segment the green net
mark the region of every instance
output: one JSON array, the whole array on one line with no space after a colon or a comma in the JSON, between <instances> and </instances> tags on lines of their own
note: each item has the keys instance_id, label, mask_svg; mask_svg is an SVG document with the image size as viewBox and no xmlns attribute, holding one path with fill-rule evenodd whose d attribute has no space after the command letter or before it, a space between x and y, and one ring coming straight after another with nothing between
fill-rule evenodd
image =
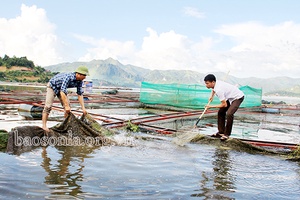
<instances>
[{"instance_id":1,"label":"green net","mask_svg":"<svg viewBox=\"0 0 300 200\"><path fill-rule=\"evenodd\" d=\"M141 86L140 95L140 102L147 104L159 104L185 108L199 109L203 109L207 103L209 97L211 93L211 90L202 85L196 84L192 85L186 84L157 84L146 82L142 82ZM241 106L242 107L252 107L261 106L262 94L262 89L253 88L249 86L243 86L239 88L245 93L245 99ZM220 102L218 98L214 98L212 104L219 104Z\"/></svg>"},{"instance_id":2,"label":"green net","mask_svg":"<svg viewBox=\"0 0 300 200\"><path fill-rule=\"evenodd\" d=\"M239 89L243 91L245 95L245 99L241 105L241 107L247 108L248 107L252 107L261 106L262 100L262 89L255 88L248 86L243 86L239 88Z\"/></svg>"}]
</instances>

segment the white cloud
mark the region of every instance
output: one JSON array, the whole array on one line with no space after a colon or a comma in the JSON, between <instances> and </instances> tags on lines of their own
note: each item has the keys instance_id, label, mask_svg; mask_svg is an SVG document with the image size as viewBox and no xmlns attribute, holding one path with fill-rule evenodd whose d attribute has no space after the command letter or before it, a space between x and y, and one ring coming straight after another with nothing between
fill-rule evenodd
<instances>
[{"instance_id":1,"label":"white cloud","mask_svg":"<svg viewBox=\"0 0 300 200\"><path fill-rule=\"evenodd\" d=\"M104 60L110 57L117 60L121 60L126 63L127 58L134 56L135 52L135 48L134 43L135 42L131 41L122 42L114 40L98 39L93 38L93 37L74 34L74 37L85 43L95 47L89 48L87 49L87 53L81 57L80 56L79 61L90 61L94 59L100 59Z\"/></svg>"},{"instance_id":2,"label":"white cloud","mask_svg":"<svg viewBox=\"0 0 300 200\"><path fill-rule=\"evenodd\" d=\"M227 52L223 52L235 62L231 63L231 68L238 74L242 76L247 76L251 75L264 77L277 76L281 76L300 77L300 56L299 58L300 50L300 38L298 34L300 31L300 25L292 22L286 22L272 26L266 26L257 22L248 22L248 23L228 25L224 25L219 29L216 32L226 37L230 37L235 43ZM226 60L222 61L220 59L219 66L226 65Z\"/></svg>"},{"instance_id":3,"label":"white cloud","mask_svg":"<svg viewBox=\"0 0 300 200\"><path fill-rule=\"evenodd\" d=\"M2 52L10 57L15 56L20 57L25 56L29 59L34 61L35 64L44 66L45 65L55 64L64 60L63 56L61 52L63 44L58 38L55 32L55 25L49 22L47 18L46 13L44 9L37 8L36 6L27 6L22 3L21 10L21 15L11 19L0 18L0 52Z\"/></svg>"},{"instance_id":4,"label":"white cloud","mask_svg":"<svg viewBox=\"0 0 300 200\"><path fill-rule=\"evenodd\" d=\"M187 36L179 34L172 30L167 32L159 33L151 28L147 28L148 35L144 37L142 45L140 49L136 48L133 41L119 42L80 36L80 40L95 47L88 49L88 53L80 59L87 61L94 59L104 59L111 57L116 59L125 64L130 64L151 69L175 69L180 70L185 69L194 70L203 73L207 73L221 71L227 73L229 70L231 75L242 77L248 77L252 76L261 77L287 76L294 77L300 77L300 59L299 55L300 51L300 37L296 34L300 32L300 25L292 22L286 22L272 26L266 26L256 22L249 22L240 24L224 25L219 28L215 32L219 34L219 38L203 37L198 41L191 41ZM228 40L233 41L228 44Z\"/></svg>"},{"instance_id":5,"label":"white cloud","mask_svg":"<svg viewBox=\"0 0 300 200\"><path fill-rule=\"evenodd\" d=\"M182 69L186 68L187 61L188 61L190 46L191 44L187 37L179 34L177 34L173 31L171 31L158 35L157 32L150 28L147 28L147 32L148 32L150 36L144 37L142 46L141 50L137 54L137 62L141 65L147 68L158 69Z\"/></svg>"},{"instance_id":6,"label":"white cloud","mask_svg":"<svg viewBox=\"0 0 300 200\"><path fill-rule=\"evenodd\" d=\"M192 17L198 18L200 19L205 18L205 14L198 11L198 9L193 7L184 7L183 12L184 14Z\"/></svg>"},{"instance_id":7,"label":"white cloud","mask_svg":"<svg viewBox=\"0 0 300 200\"><path fill-rule=\"evenodd\" d=\"M92 37L79 35L74 35L77 39L94 47L88 49L86 54L79 59L81 61L89 61L95 59L106 59L110 57L118 60L124 64L130 64L150 69L160 69L164 70L173 69L180 70L189 69L198 70L198 66L204 66L204 64L199 64L198 60L205 56L213 44L212 38L202 38L202 42L194 43L185 36L177 34L173 31L166 32L159 34L154 30L150 28L147 28L148 36L144 37L141 49L136 49L133 41L120 42L118 41L112 41L104 39L96 39Z\"/></svg>"},{"instance_id":8,"label":"white cloud","mask_svg":"<svg viewBox=\"0 0 300 200\"><path fill-rule=\"evenodd\" d=\"M147 28L147 34L144 38L141 46L137 47L134 41L125 41L111 40L75 34L74 37L82 43L88 44L90 48L80 50L84 52L77 60L82 61L89 61L95 59L106 59L109 57L119 60L122 64L130 64L151 69L185 69L194 70L203 73L221 71L227 73L230 69L230 74L235 76L244 77L254 76L261 77L287 76L294 77L300 77L300 39L299 35L300 29L300 24L290 21L269 26L256 22L248 22L236 24L224 24L214 31L219 36L203 36L197 41L191 41L188 35L179 34L172 30L159 33L155 30L151 28ZM47 17L45 10L34 6L21 5L21 15L10 19L0 18L0 52L12 56L25 56L36 64L44 66L67 61L71 62L76 60L69 59L71 52L66 50L67 46L59 38L55 32L56 28L55 24L51 23ZM187 7L184 11L187 15L201 18L205 17L204 14L191 7Z\"/></svg>"},{"instance_id":9,"label":"white cloud","mask_svg":"<svg viewBox=\"0 0 300 200\"><path fill-rule=\"evenodd\" d=\"M200 63L197 61L204 59L203 57L207 54L206 52L212 47L213 43L212 38L204 38L199 42L195 43L195 42L189 40L187 36L181 35L171 31L159 34L151 28L147 28L148 36L143 38L143 44L141 50L136 54L137 56L134 64L144 67L152 69L157 69L168 70L172 69L179 70L199 70L199 68L204 67L204 63Z\"/></svg>"}]
</instances>

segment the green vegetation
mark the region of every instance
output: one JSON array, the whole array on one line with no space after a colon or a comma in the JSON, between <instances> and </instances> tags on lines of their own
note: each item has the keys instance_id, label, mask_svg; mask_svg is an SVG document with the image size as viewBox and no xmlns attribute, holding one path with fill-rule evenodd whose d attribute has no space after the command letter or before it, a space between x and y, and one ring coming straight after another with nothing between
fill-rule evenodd
<instances>
[{"instance_id":1,"label":"green vegetation","mask_svg":"<svg viewBox=\"0 0 300 200\"><path fill-rule=\"evenodd\" d=\"M135 124L134 124L129 120L126 126L125 127L126 130L134 132L138 132L139 130L139 126Z\"/></svg>"},{"instance_id":2,"label":"green vegetation","mask_svg":"<svg viewBox=\"0 0 300 200\"><path fill-rule=\"evenodd\" d=\"M2 130L1 128L0 133L0 151L4 150L4 148L5 150L7 145L8 139L8 132L6 130Z\"/></svg>"},{"instance_id":3,"label":"green vegetation","mask_svg":"<svg viewBox=\"0 0 300 200\"><path fill-rule=\"evenodd\" d=\"M2 59L0 56L0 66L6 66L8 69L12 67L13 66L22 66L32 69L35 67L33 61L28 60L26 57L22 57L18 58L15 56L13 56L13 58L8 57L10 56L5 55Z\"/></svg>"},{"instance_id":4,"label":"green vegetation","mask_svg":"<svg viewBox=\"0 0 300 200\"><path fill-rule=\"evenodd\" d=\"M0 81L19 82L34 82L45 83L49 81L51 77L58 73L53 73L44 69L43 67L37 66L34 65L33 61L29 60L25 57L22 57L18 58L14 55L11 59L9 56L5 55L2 59L0 56L0 67L1 67L7 70L3 71L0 71ZM13 70L12 67L16 67Z\"/></svg>"},{"instance_id":5,"label":"green vegetation","mask_svg":"<svg viewBox=\"0 0 300 200\"><path fill-rule=\"evenodd\" d=\"M298 145L297 149L290 153L288 157L288 160L295 161L300 161L300 145Z\"/></svg>"}]
</instances>

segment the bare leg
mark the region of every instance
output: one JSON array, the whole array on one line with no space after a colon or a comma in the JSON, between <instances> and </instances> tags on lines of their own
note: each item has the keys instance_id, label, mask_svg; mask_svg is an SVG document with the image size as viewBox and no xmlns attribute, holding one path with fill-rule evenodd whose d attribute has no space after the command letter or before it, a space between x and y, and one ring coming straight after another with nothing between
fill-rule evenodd
<instances>
[{"instance_id":1,"label":"bare leg","mask_svg":"<svg viewBox=\"0 0 300 200\"><path fill-rule=\"evenodd\" d=\"M42 115L42 119L43 127L42 128L47 132L49 132L49 129L47 127L47 122L49 114L47 112L43 112Z\"/></svg>"},{"instance_id":2,"label":"bare leg","mask_svg":"<svg viewBox=\"0 0 300 200\"><path fill-rule=\"evenodd\" d=\"M47 123L48 117L51 111L51 109L55 96L55 94L53 90L50 86L48 82L47 87L46 97L44 109L42 113L42 128L47 132L49 132L49 129L47 127Z\"/></svg>"}]
</instances>

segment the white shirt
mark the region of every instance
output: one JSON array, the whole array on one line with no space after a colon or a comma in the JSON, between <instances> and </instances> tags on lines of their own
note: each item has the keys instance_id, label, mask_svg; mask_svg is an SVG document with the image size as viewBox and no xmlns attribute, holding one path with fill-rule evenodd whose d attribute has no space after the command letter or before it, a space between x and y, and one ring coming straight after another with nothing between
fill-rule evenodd
<instances>
[{"instance_id":1,"label":"white shirt","mask_svg":"<svg viewBox=\"0 0 300 200\"><path fill-rule=\"evenodd\" d=\"M223 81L217 80L216 82L213 90L218 98L220 99L220 101L226 100L227 102L227 99L230 103L231 104L234 100L242 98L244 95L244 94L239 88L235 86L230 84Z\"/></svg>"}]
</instances>

